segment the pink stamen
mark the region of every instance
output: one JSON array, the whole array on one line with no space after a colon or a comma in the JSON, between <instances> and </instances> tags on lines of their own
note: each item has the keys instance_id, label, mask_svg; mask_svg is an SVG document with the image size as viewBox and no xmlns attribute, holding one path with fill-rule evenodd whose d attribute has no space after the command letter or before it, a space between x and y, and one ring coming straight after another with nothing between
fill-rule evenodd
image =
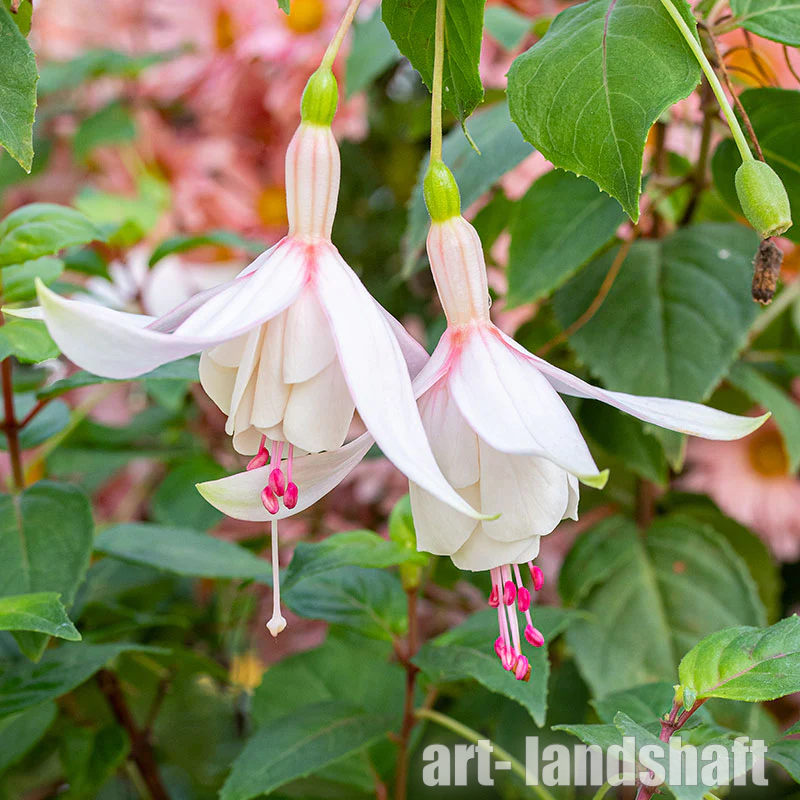
<instances>
[{"instance_id":1,"label":"pink stamen","mask_svg":"<svg viewBox=\"0 0 800 800\"><path fill-rule=\"evenodd\" d=\"M515 666L515 678L519 681L529 681L531 669L528 659L524 655L520 655Z\"/></svg>"},{"instance_id":2,"label":"pink stamen","mask_svg":"<svg viewBox=\"0 0 800 800\"><path fill-rule=\"evenodd\" d=\"M500 604L499 591L498 587L495 584L492 588L488 601L489 606L493 608L497 608Z\"/></svg>"},{"instance_id":3,"label":"pink stamen","mask_svg":"<svg viewBox=\"0 0 800 800\"><path fill-rule=\"evenodd\" d=\"M526 627L524 632L525 638L531 645L538 648L543 646L545 642L543 634L530 623Z\"/></svg>"},{"instance_id":4,"label":"pink stamen","mask_svg":"<svg viewBox=\"0 0 800 800\"><path fill-rule=\"evenodd\" d=\"M505 605L509 606L513 605L516 598L516 588L514 584L511 580L507 580L504 585L504 595L503 597Z\"/></svg>"},{"instance_id":5,"label":"pink stamen","mask_svg":"<svg viewBox=\"0 0 800 800\"><path fill-rule=\"evenodd\" d=\"M285 494L286 480L281 467L281 463L283 447L283 442L276 442L275 445L271 462L274 467L269 476L269 485L275 495L281 497Z\"/></svg>"},{"instance_id":6,"label":"pink stamen","mask_svg":"<svg viewBox=\"0 0 800 800\"><path fill-rule=\"evenodd\" d=\"M273 514L273 515L278 513L280 508L279 501L270 486L266 486L262 491L260 497L261 497L261 501L268 513Z\"/></svg>"},{"instance_id":7,"label":"pink stamen","mask_svg":"<svg viewBox=\"0 0 800 800\"><path fill-rule=\"evenodd\" d=\"M497 654L500 656L503 667L509 671L513 668L516 658L512 648L505 611L503 605L498 605L498 618L503 648L502 652Z\"/></svg>"},{"instance_id":8,"label":"pink stamen","mask_svg":"<svg viewBox=\"0 0 800 800\"><path fill-rule=\"evenodd\" d=\"M499 659L503 661L506 648L502 638L502 636L498 636L494 644L495 651Z\"/></svg>"},{"instance_id":9,"label":"pink stamen","mask_svg":"<svg viewBox=\"0 0 800 800\"><path fill-rule=\"evenodd\" d=\"M283 501L286 508L290 510L296 507L298 501L299 493L297 485L293 482L289 482L286 486L283 497Z\"/></svg>"},{"instance_id":10,"label":"pink stamen","mask_svg":"<svg viewBox=\"0 0 800 800\"><path fill-rule=\"evenodd\" d=\"M541 590L544 584L544 576L541 568L529 562L529 567L533 583L534 589L537 592Z\"/></svg>"},{"instance_id":11,"label":"pink stamen","mask_svg":"<svg viewBox=\"0 0 800 800\"><path fill-rule=\"evenodd\" d=\"M531 603L531 595L527 588L521 586L517 591L517 605L520 612L525 613L529 611Z\"/></svg>"},{"instance_id":12,"label":"pink stamen","mask_svg":"<svg viewBox=\"0 0 800 800\"><path fill-rule=\"evenodd\" d=\"M262 436L261 442L257 453L249 462L246 469L249 471L266 466L269 462L269 453L265 446L266 437Z\"/></svg>"}]
</instances>

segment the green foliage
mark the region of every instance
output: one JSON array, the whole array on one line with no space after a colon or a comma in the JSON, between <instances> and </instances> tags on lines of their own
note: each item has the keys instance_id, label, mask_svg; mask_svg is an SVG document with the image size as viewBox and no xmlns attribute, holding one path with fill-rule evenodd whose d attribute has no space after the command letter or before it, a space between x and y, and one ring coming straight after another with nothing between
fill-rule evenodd
<instances>
[{"instance_id":1,"label":"green foliage","mask_svg":"<svg viewBox=\"0 0 800 800\"><path fill-rule=\"evenodd\" d=\"M537 180L519 203L512 228L508 268L508 302L513 306L531 302L550 295L612 240L617 229L625 218L623 211L614 199L600 192L591 181L555 169Z\"/></svg>"},{"instance_id":2,"label":"green foliage","mask_svg":"<svg viewBox=\"0 0 800 800\"><path fill-rule=\"evenodd\" d=\"M751 263L759 241L754 233L736 224L706 224L683 229L664 239L634 242L604 302L590 320L569 338L578 356L611 390L702 401L710 395L744 345L757 309L750 297ZM597 294L617 254L616 248L592 263L555 295L556 316L565 328L581 317Z\"/></svg>"},{"instance_id":3,"label":"green foliage","mask_svg":"<svg viewBox=\"0 0 800 800\"><path fill-rule=\"evenodd\" d=\"M72 142L74 155L77 159L86 160L97 147L108 146L132 141L137 136L137 128L135 122L128 109L121 103L115 101L102 108L82 121L75 133Z\"/></svg>"},{"instance_id":4,"label":"green foliage","mask_svg":"<svg viewBox=\"0 0 800 800\"><path fill-rule=\"evenodd\" d=\"M124 762L131 748L131 744L124 730L117 725L111 724L95 732L83 727L71 727L61 741L61 761L70 784L66 796L69 800L95 795L102 786Z\"/></svg>"},{"instance_id":5,"label":"green foliage","mask_svg":"<svg viewBox=\"0 0 800 800\"><path fill-rule=\"evenodd\" d=\"M50 336L44 323L38 320L26 319L12 319L0 327L0 360L13 356L23 363L38 363L57 357L61 352Z\"/></svg>"},{"instance_id":6,"label":"green foliage","mask_svg":"<svg viewBox=\"0 0 800 800\"><path fill-rule=\"evenodd\" d=\"M41 481L18 496L0 496L0 560L4 565L4 579L0 585L0 596L5 597L29 593L50 592L59 593L67 609L71 604L88 567L92 544L93 526L90 504L86 496L75 487ZM18 632L15 636L23 653L34 659L39 658L47 644L46 632L38 633Z\"/></svg>"},{"instance_id":7,"label":"green foliage","mask_svg":"<svg viewBox=\"0 0 800 800\"><path fill-rule=\"evenodd\" d=\"M800 11L795 3L785 0L732 0L731 7L737 23L747 30L765 38L793 46L800 46Z\"/></svg>"},{"instance_id":8,"label":"green foliage","mask_svg":"<svg viewBox=\"0 0 800 800\"><path fill-rule=\"evenodd\" d=\"M2 298L5 303L16 303L32 300L36 295L35 280L41 280L44 285L49 285L58 279L64 271L64 261L50 256L45 256L16 265L5 267L2 271Z\"/></svg>"},{"instance_id":9,"label":"green foliage","mask_svg":"<svg viewBox=\"0 0 800 800\"><path fill-rule=\"evenodd\" d=\"M700 71L688 47L659 0L590 0L559 13L544 38L516 60L510 70L508 91L511 114L524 136L556 166L588 177L616 199L634 221L638 220L643 151L649 128L669 106L689 95L700 80ZM694 26L691 10L683 0L676 3L687 22Z\"/></svg>"},{"instance_id":10,"label":"green foliage","mask_svg":"<svg viewBox=\"0 0 800 800\"><path fill-rule=\"evenodd\" d=\"M524 38L532 29L531 21L524 15L505 5L491 5L486 8L484 22L488 35L495 39L507 50L513 50L517 48Z\"/></svg>"},{"instance_id":11,"label":"green foliage","mask_svg":"<svg viewBox=\"0 0 800 800\"><path fill-rule=\"evenodd\" d=\"M444 55L443 87L445 104L463 124L483 98L483 89L478 69L482 37L485 0L464 0L445 5L445 38L447 45ZM382 18L400 51L420 74L428 87L432 86L434 56L434 28L437 0L383 0L381 7Z\"/></svg>"},{"instance_id":12,"label":"green foliage","mask_svg":"<svg viewBox=\"0 0 800 800\"><path fill-rule=\"evenodd\" d=\"M0 774L26 755L44 735L53 723L57 714L57 706L51 702L46 702L30 709L3 717L0 721Z\"/></svg>"},{"instance_id":13,"label":"green foliage","mask_svg":"<svg viewBox=\"0 0 800 800\"><path fill-rule=\"evenodd\" d=\"M4 3L0 9L0 143L8 152L27 172L31 171L33 159L33 125L36 106L36 85L38 77L34 55L24 36Z\"/></svg>"},{"instance_id":14,"label":"green foliage","mask_svg":"<svg viewBox=\"0 0 800 800\"><path fill-rule=\"evenodd\" d=\"M345 79L346 98L365 89L379 76L400 59L400 53L382 19L380 10L376 10L369 19L354 25L352 43L347 57Z\"/></svg>"},{"instance_id":15,"label":"green foliage","mask_svg":"<svg viewBox=\"0 0 800 800\"><path fill-rule=\"evenodd\" d=\"M0 597L0 630L15 631L32 631L73 641L79 641L81 637L69 618L57 592L38 592L25 594Z\"/></svg>"},{"instance_id":16,"label":"green foliage","mask_svg":"<svg viewBox=\"0 0 800 800\"><path fill-rule=\"evenodd\" d=\"M177 574L197 577L250 580L271 583L271 569L269 564L235 543L222 540L187 529L167 527L156 525L129 523L106 528L95 540L94 547L97 551L138 564L146 565Z\"/></svg>"},{"instance_id":17,"label":"green foliage","mask_svg":"<svg viewBox=\"0 0 800 800\"><path fill-rule=\"evenodd\" d=\"M218 246L239 249L253 255L257 255L264 251L265 247L261 242L245 238L229 231L219 230L217 231L210 231L201 235L176 235L163 240L152 252L149 261L151 267L167 256L187 252L196 248L207 246Z\"/></svg>"},{"instance_id":18,"label":"green foliage","mask_svg":"<svg viewBox=\"0 0 800 800\"><path fill-rule=\"evenodd\" d=\"M559 590L565 603L584 612L586 616L576 619L567 631L567 639L583 676L598 696L652 680L671 680L681 657L704 635L730 624L763 625L766 616L751 575L730 545L709 527L683 515L674 515L658 519L641 538L632 522L620 517L608 519L580 538L566 560L560 577Z\"/></svg>"},{"instance_id":19,"label":"green foliage","mask_svg":"<svg viewBox=\"0 0 800 800\"><path fill-rule=\"evenodd\" d=\"M0 222L0 267L19 264L53 254L72 246L105 238L99 229L81 213L71 208L49 203L34 203L22 207L12 212Z\"/></svg>"}]
</instances>

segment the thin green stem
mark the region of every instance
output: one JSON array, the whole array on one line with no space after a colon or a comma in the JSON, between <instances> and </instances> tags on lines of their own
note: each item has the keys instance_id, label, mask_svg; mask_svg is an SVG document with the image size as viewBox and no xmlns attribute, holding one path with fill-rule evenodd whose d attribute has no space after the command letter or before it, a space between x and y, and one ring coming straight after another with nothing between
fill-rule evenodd
<instances>
[{"instance_id":1,"label":"thin green stem","mask_svg":"<svg viewBox=\"0 0 800 800\"><path fill-rule=\"evenodd\" d=\"M337 30L327 48L321 63L321 67L331 69L343 41L351 26L361 0L350 0Z\"/></svg>"},{"instance_id":2,"label":"thin green stem","mask_svg":"<svg viewBox=\"0 0 800 800\"><path fill-rule=\"evenodd\" d=\"M594 796L592 800L605 800L606 796L608 792L613 786L609 783L605 783L598 791Z\"/></svg>"},{"instance_id":3,"label":"thin green stem","mask_svg":"<svg viewBox=\"0 0 800 800\"><path fill-rule=\"evenodd\" d=\"M422 708L414 712L417 718L430 720L448 729L470 742L477 745L479 741L486 741L486 737L448 716L433 710ZM527 773L524 765L503 748L492 742L492 748L491 755L498 761L508 762L511 766L511 770L527 784ZM542 800L555 800L552 794L543 787L535 784L528 787Z\"/></svg>"},{"instance_id":4,"label":"thin green stem","mask_svg":"<svg viewBox=\"0 0 800 800\"><path fill-rule=\"evenodd\" d=\"M662 4L673 20L696 58L711 87L725 117L743 161L755 160L750 148L720 81L704 52L701 45L678 10L670 0L661 0Z\"/></svg>"},{"instance_id":5,"label":"thin green stem","mask_svg":"<svg viewBox=\"0 0 800 800\"><path fill-rule=\"evenodd\" d=\"M435 24L434 55L434 63L432 89L431 131L431 162L442 160L442 99L443 77L444 49L445 0L437 0Z\"/></svg>"}]
</instances>

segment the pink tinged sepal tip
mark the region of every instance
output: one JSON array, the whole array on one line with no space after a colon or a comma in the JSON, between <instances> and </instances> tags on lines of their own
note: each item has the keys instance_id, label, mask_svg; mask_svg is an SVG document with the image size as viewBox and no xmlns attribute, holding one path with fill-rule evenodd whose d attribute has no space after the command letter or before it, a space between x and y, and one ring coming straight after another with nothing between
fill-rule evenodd
<instances>
[{"instance_id":1,"label":"pink tinged sepal tip","mask_svg":"<svg viewBox=\"0 0 800 800\"><path fill-rule=\"evenodd\" d=\"M531 625L527 625L525 629L524 634L526 641L533 646L538 648L544 646L545 640L543 634Z\"/></svg>"},{"instance_id":2,"label":"pink tinged sepal tip","mask_svg":"<svg viewBox=\"0 0 800 800\"><path fill-rule=\"evenodd\" d=\"M515 602L517 592L515 584L510 580L505 582L504 589L504 601L505 605L510 606Z\"/></svg>"},{"instance_id":3,"label":"pink tinged sepal tip","mask_svg":"<svg viewBox=\"0 0 800 800\"><path fill-rule=\"evenodd\" d=\"M261 501L265 509L271 514L278 514L280 507L279 501L272 489L267 485L261 492Z\"/></svg>"},{"instance_id":4,"label":"pink tinged sepal tip","mask_svg":"<svg viewBox=\"0 0 800 800\"><path fill-rule=\"evenodd\" d=\"M488 601L489 606L492 608L498 608L500 604L499 591L498 587L495 584L492 588Z\"/></svg>"},{"instance_id":5,"label":"pink tinged sepal tip","mask_svg":"<svg viewBox=\"0 0 800 800\"><path fill-rule=\"evenodd\" d=\"M539 566L531 565L530 569L532 581L533 581L534 590L538 592L543 588L544 582L544 577L543 572Z\"/></svg>"},{"instance_id":6,"label":"pink tinged sepal tip","mask_svg":"<svg viewBox=\"0 0 800 800\"><path fill-rule=\"evenodd\" d=\"M518 609L520 613L524 613L529 610L531 603L531 595L527 588L523 587L519 587L517 591L517 599Z\"/></svg>"},{"instance_id":7,"label":"pink tinged sepal tip","mask_svg":"<svg viewBox=\"0 0 800 800\"><path fill-rule=\"evenodd\" d=\"M277 497L281 497L284 495L286 487L286 481L284 473L280 467L276 467L270 472L269 479L269 487Z\"/></svg>"},{"instance_id":8,"label":"pink tinged sepal tip","mask_svg":"<svg viewBox=\"0 0 800 800\"><path fill-rule=\"evenodd\" d=\"M248 464L246 469L249 471L263 467L267 465L269 461L269 455L267 451L262 451L252 458Z\"/></svg>"},{"instance_id":9,"label":"pink tinged sepal tip","mask_svg":"<svg viewBox=\"0 0 800 800\"><path fill-rule=\"evenodd\" d=\"M520 655L518 658L514 669L515 677L518 681L524 681L526 682L530 680L531 668L528 660L524 655Z\"/></svg>"},{"instance_id":10,"label":"pink tinged sepal tip","mask_svg":"<svg viewBox=\"0 0 800 800\"><path fill-rule=\"evenodd\" d=\"M293 482L289 482L286 487L283 496L283 501L286 508L290 510L295 508L298 502L299 492L297 485Z\"/></svg>"}]
</instances>

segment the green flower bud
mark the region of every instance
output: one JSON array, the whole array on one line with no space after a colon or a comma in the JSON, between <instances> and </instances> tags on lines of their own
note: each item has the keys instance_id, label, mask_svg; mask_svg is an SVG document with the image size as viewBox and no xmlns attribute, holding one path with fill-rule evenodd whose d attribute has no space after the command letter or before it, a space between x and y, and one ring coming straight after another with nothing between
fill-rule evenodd
<instances>
[{"instance_id":1,"label":"green flower bud","mask_svg":"<svg viewBox=\"0 0 800 800\"><path fill-rule=\"evenodd\" d=\"M336 79L329 68L320 67L310 76L303 93L301 103L301 118L303 122L323 126L331 126L338 104L338 88Z\"/></svg>"},{"instance_id":2,"label":"green flower bud","mask_svg":"<svg viewBox=\"0 0 800 800\"><path fill-rule=\"evenodd\" d=\"M779 176L768 164L755 160L745 160L735 174L736 191L745 217L763 239L784 233L792 225L790 203L786 190Z\"/></svg>"},{"instance_id":3,"label":"green flower bud","mask_svg":"<svg viewBox=\"0 0 800 800\"><path fill-rule=\"evenodd\" d=\"M431 161L425 176L423 185L424 197L432 222L442 222L461 215L460 193L454 177L448 167L441 160Z\"/></svg>"}]
</instances>

